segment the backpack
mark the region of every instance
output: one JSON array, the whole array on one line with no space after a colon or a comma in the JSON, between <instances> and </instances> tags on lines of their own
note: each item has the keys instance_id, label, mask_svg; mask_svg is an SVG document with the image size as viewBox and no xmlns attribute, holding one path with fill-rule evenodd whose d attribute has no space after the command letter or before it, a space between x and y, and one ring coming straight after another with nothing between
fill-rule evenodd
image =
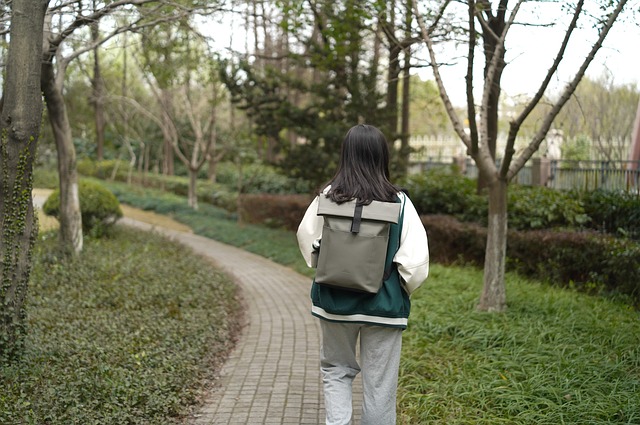
<instances>
[{"instance_id":1,"label":"backpack","mask_svg":"<svg viewBox=\"0 0 640 425\"><path fill-rule=\"evenodd\" d=\"M401 203L374 201L368 205L363 205L354 200L340 204L335 203L325 196L320 195L317 214L324 218L321 244L317 253L317 265L315 282L319 284L353 291L376 294L391 271L391 266L385 271L385 264L391 224L397 224L400 218Z\"/></svg>"}]
</instances>

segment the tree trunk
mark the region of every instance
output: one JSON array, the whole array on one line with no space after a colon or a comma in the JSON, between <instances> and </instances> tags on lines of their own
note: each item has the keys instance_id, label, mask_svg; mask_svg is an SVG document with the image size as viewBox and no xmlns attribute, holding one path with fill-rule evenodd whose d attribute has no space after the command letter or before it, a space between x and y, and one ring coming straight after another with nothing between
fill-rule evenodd
<instances>
[{"instance_id":1,"label":"tree trunk","mask_svg":"<svg viewBox=\"0 0 640 425\"><path fill-rule=\"evenodd\" d=\"M91 81L92 87L92 102L94 107L96 140L96 152L98 161L102 161L104 158L104 138L106 121L105 116L104 95L105 89L101 74L101 69L99 57L99 49L96 47L93 52L94 54L94 73ZM95 42L99 38L98 25L98 20L91 27L92 40ZM95 7L95 0L94 2L94 9Z\"/></svg>"},{"instance_id":2,"label":"tree trunk","mask_svg":"<svg viewBox=\"0 0 640 425\"><path fill-rule=\"evenodd\" d=\"M388 78L386 98L388 119L388 140L390 144L390 149L393 148L393 143L397 136L398 114L398 85L401 68L399 64L399 57L400 49L396 44L390 48L389 55Z\"/></svg>"},{"instance_id":3,"label":"tree trunk","mask_svg":"<svg viewBox=\"0 0 640 425\"><path fill-rule=\"evenodd\" d=\"M506 310L505 268L507 230L507 180L499 178L492 182L489 186L489 204L488 227L484 269L484 285L478 307L480 311L501 312Z\"/></svg>"},{"instance_id":4,"label":"tree trunk","mask_svg":"<svg viewBox=\"0 0 640 425\"><path fill-rule=\"evenodd\" d=\"M401 138L400 161L400 170L404 176L408 172L410 151L409 140L410 100L410 88L411 78L410 74L411 64L411 47L406 45L403 52L403 58L404 60L402 74L403 78L402 97L401 122ZM410 0L406 2L405 25L405 40L408 40L411 36L412 13Z\"/></svg>"},{"instance_id":5,"label":"tree trunk","mask_svg":"<svg viewBox=\"0 0 640 425\"><path fill-rule=\"evenodd\" d=\"M60 229L60 241L63 252L76 254L82 250L83 244L82 224L78 186L78 177L76 165L76 154L72 139L72 135L68 117L61 89L56 85L53 64L45 59L42 64L42 90L44 94L49 118L57 148L60 195L60 211L59 215Z\"/></svg>"},{"instance_id":6,"label":"tree trunk","mask_svg":"<svg viewBox=\"0 0 640 425\"><path fill-rule=\"evenodd\" d=\"M395 1L392 1L387 4L389 15L386 26L386 34L389 44L388 75L386 99L386 105L388 116L388 133L387 135L391 150L393 148L393 144L397 135L398 117L398 83L401 70L399 56L401 49L395 36Z\"/></svg>"},{"instance_id":7,"label":"tree trunk","mask_svg":"<svg viewBox=\"0 0 640 425\"><path fill-rule=\"evenodd\" d=\"M208 170L207 172L209 181L213 183L216 183L217 179L217 162L213 156L212 154L212 156L208 162Z\"/></svg>"},{"instance_id":8,"label":"tree trunk","mask_svg":"<svg viewBox=\"0 0 640 425\"><path fill-rule=\"evenodd\" d=\"M31 256L38 229L32 201L32 173L42 114L42 99L40 89L40 80L44 16L48 1L14 0L12 4L12 15L8 56L4 78L3 102L0 121L0 207L0 361L20 354L25 330L25 302L31 267Z\"/></svg>"},{"instance_id":9,"label":"tree trunk","mask_svg":"<svg viewBox=\"0 0 640 425\"><path fill-rule=\"evenodd\" d=\"M483 140L487 145L492 158L495 162L499 124L499 106L501 90L501 79L502 73L506 64L504 59L506 50L504 47L498 60L498 65L493 75L493 80L490 85L488 100L485 111L487 115L487 140ZM500 37L504 30L506 25L503 14L500 14L496 17L488 17L488 23L493 32L489 34L483 33L483 43L485 55L485 60L484 77L487 78L489 68L497 48L498 41L496 35ZM489 183L490 177L480 172L478 176L477 184L478 192L481 192Z\"/></svg>"},{"instance_id":10,"label":"tree trunk","mask_svg":"<svg viewBox=\"0 0 640 425\"><path fill-rule=\"evenodd\" d=\"M173 142L166 132L163 132L163 174L166 176L170 176L174 175L174 151ZM171 95L167 90L162 90L161 94L163 103L166 110L162 115L162 120L164 128L170 128L172 125L171 118L169 110L172 108L173 102Z\"/></svg>"},{"instance_id":11,"label":"tree trunk","mask_svg":"<svg viewBox=\"0 0 640 425\"><path fill-rule=\"evenodd\" d=\"M401 126L400 168L400 172L405 176L408 171L410 150L409 141L409 130L410 108L410 48L406 47L404 54L403 81L402 92Z\"/></svg>"},{"instance_id":12,"label":"tree trunk","mask_svg":"<svg viewBox=\"0 0 640 425\"><path fill-rule=\"evenodd\" d=\"M188 169L189 178L188 199L188 205L194 209L194 211L198 209L197 186L197 179L198 169L194 169L190 167Z\"/></svg>"}]
</instances>

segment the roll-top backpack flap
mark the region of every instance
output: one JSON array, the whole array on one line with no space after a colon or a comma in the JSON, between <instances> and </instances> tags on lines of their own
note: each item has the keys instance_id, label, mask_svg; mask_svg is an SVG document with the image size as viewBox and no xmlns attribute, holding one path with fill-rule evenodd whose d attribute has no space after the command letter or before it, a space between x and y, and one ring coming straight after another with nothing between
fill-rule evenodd
<instances>
[{"instance_id":1,"label":"roll-top backpack flap","mask_svg":"<svg viewBox=\"0 0 640 425\"><path fill-rule=\"evenodd\" d=\"M363 205L362 214L362 219L367 220L382 221L397 224L398 222L401 205L400 203L373 201L368 205ZM354 212L358 203L354 200L340 204L334 202L324 196L320 196L317 215L327 216L354 217Z\"/></svg>"},{"instance_id":2,"label":"roll-top backpack flap","mask_svg":"<svg viewBox=\"0 0 640 425\"><path fill-rule=\"evenodd\" d=\"M324 223L315 281L320 284L366 293L377 293L383 283L390 225L399 221L400 203L381 202L375 201L368 205L362 205L354 201L338 204L321 195L317 214L324 216Z\"/></svg>"}]
</instances>

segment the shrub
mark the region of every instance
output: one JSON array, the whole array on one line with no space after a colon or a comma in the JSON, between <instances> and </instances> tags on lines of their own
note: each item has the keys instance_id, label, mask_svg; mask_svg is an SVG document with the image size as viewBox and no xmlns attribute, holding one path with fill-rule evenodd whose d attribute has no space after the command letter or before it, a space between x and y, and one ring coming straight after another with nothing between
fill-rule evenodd
<instances>
[{"instance_id":1,"label":"shrub","mask_svg":"<svg viewBox=\"0 0 640 425\"><path fill-rule=\"evenodd\" d=\"M555 227L580 227L589 221L589 217L585 213L584 209L579 200L565 192L538 186L532 186L510 185L508 196L509 226L514 229L525 230L550 228Z\"/></svg>"},{"instance_id":2,"label":"shrub","mask_svg":"<svg viewBox=\"0 0 640 425\"><path fill-rule=\"evenodd\" d=\"M575 191L570 194L580 200L584 206L585 211L591 219L590 225L593 229L620 236L624 236L636 239L640 239L640 196L631 193L615 192L600 190L589 192Z\"/></svg>"},{"instance_id":3,"label":"shrub","mask_svg":"<svg viewBox=\"0 0 640 425\"><path fill-rule=\"evenodd\" d=\"M636 304L640 304L640 244L615 238L592 231L577 232L549 230L519 231L509 230L507 242L507 265L508 269L561 286L571 286L588 293L619 294L631 297ZM451 216L421 216L429 237L430 254L433 261L448 264L459 262L469 263L483 268L487 229L474 223L463 223Z\"/></svg>"},{"instance_id":4,"label":"shrub","mask_svg":"<svg viewBox=\"0 0 640 425\"><path fill-rule=\"evenodd\" d=\"M487 205L486 198L476 194L476 185L475 181L444 169L434 169L422 174L410 175L401 185L409 190L411 198L419 214L444 214L453 215L463 220L482 223L486 222L487 212Z\"/></svg>"},{"instance_id":5,"label":"shrub","mask_svg":"<svg viewBox=\"0 0 640 425\"><path fill-rule=\"evenodd\" d=\"M242 195L241 200L241 210L239 213L243 221L256 224L263 224L269 227L282 228L293 231L297 230L299 224L311 200L308 195L278 195L263 194L259 195Z\"/></svg>"},{"instance_id":6,"label":"shrub","mask_svg":"<svg viewBox=\"0 0 640 425\"><path fill-rule=\"evenodd\" d=\"M87 158L77 161L77 170L81 175L95 177L103 179L111 178L114 170L121 171L124 173L120 176L126 179L126 172L129 166L127 162L120 160L110 160L96 161Z\"/></svg>"},{"instance_id":7,"label":"shrub","mask_svg":"<svg viewBox=\"0 0 640 425\"><path fill-rule=\"evenodd\" d=\"M83 232L94 237L99 237L107 233L109 229L122 215L118 199L108 190L98 183L81 180L79 184L79 193ZM43 206L43 212L48 215L59 219L60 207L60 192L57 188L49 197Z\"/></svg>"},{"instance_id":8,"label":"shrub","mask_svg":"<svg viewBox=\"0 0 640 425\"><path fill-rule=\"evenodd\" d=\"M481 267L484 262L484 258L486 239L486 229L476 224L463 222L449 215L422 215L421 220L427 231L430 255L432 261L443 264L466 263Z\"/></svg>"},{"instance_id":9,"label":"shrub","mask_svg":"<svg viewBox=\"0 0 640 425\"><path fill-rule=\"evenodd\" d=\"M404 186L409 189L413 203L420 214L445 214L452 215L463 221L487 225L488 201L486 195L477 195L476 181L465 177L446 169L434 169L421 174L411 176L404 182ZM568 193L538 186L533 187L511 184L508 191L509 228L524 230L557 227L579 227L590 221L578 199Z\"/></svg>"},{"instance_id":10,"label":"shrub","mask_svg":"<svg viewBox=\"0 0 640 425\"><path fill-rule=\"evenodd\" d=\"M538 230L527 232L510 232L508 239L508 253L510 268L528 276L532 276L564 286L568 285L589 293L621 294L632 297L636 303L640 302L640 244L591 231L570 232Z\"/></svg>"}]
</instances>

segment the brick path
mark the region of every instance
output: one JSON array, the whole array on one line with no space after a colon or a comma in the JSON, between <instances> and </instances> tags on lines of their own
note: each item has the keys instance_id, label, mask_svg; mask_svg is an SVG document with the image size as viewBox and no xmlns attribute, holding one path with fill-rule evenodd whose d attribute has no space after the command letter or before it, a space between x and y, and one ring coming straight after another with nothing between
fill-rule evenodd
<instances>
[{"instance_id":1,"label":"brick path","mask_svg":"<svg viewBox=\"0 0 640 425\"><path fill-rule=\"evenodd\" d=\"M156 230L190 247L210 259L238 282L247 309L246 316L248 322L236 346L222 369L220 378L214 390L206 397L204 406L190 418L190 425L231 424L324 424L324 414L319 367L320 331L318 321L310 315L310 279L254 254L196 235L165 229ZM359 376L354 387L354 419L358 422L362 396ZM124 223L149 230L152 226L124 218Z\"/></svg>"}]
</instances>

